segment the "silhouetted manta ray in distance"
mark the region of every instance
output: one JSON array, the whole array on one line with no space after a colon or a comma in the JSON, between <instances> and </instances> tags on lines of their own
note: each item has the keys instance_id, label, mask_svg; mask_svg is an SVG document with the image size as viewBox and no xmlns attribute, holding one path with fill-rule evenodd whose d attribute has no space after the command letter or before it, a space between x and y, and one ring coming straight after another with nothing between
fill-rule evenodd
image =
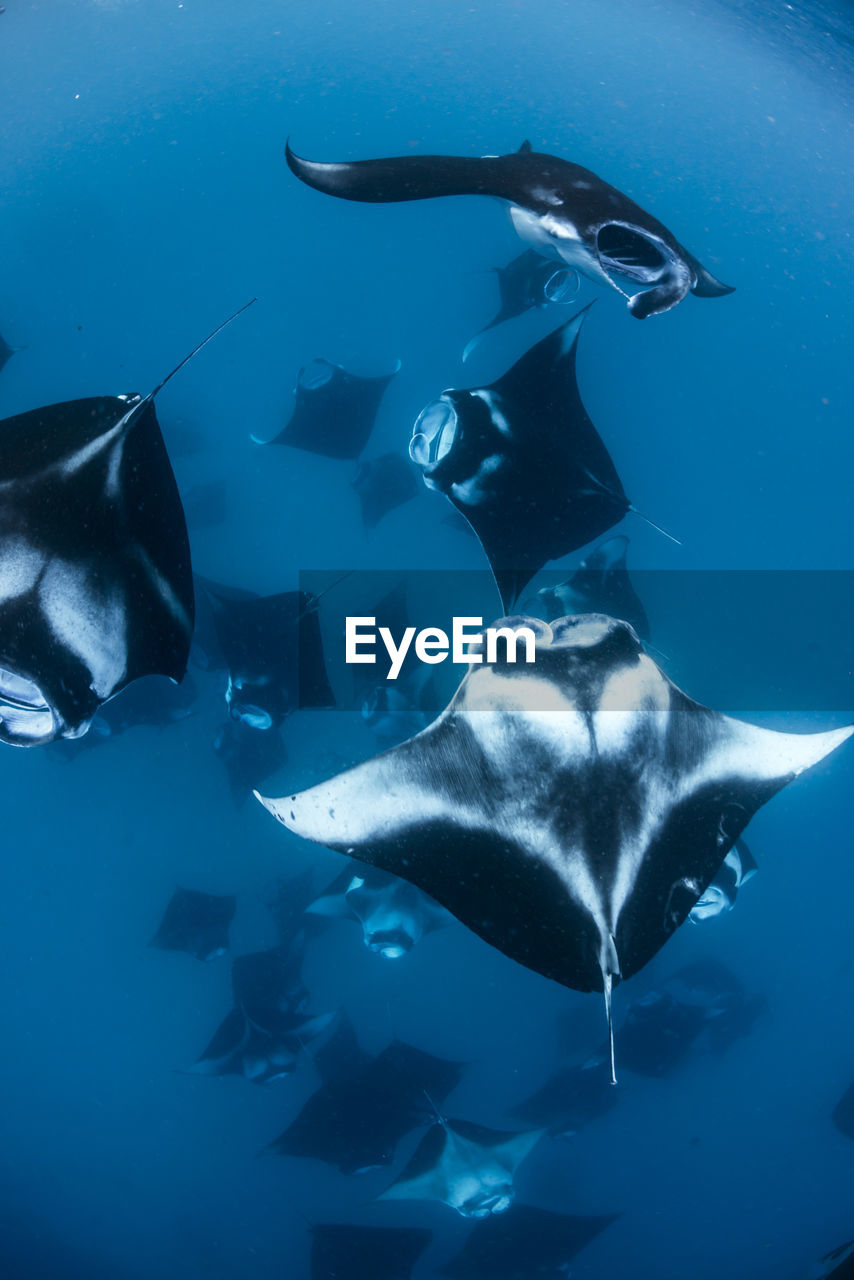
<instances>
[{"instance_id":1,"label":"silhouetted manta ray in distance","mask_svg":"<svg viewBox=\"0 0 854 1280\"><path fill-rule=\"evenodd\" d=\"M229 946L228 931L236 910L236 898L232 895L218 895L179 887L172 895L157 931L149 945L166 950L183 950L203 961L211 960L225 953Z\"/></svg>"},{"instance_id":2,"label":"silhouetted manta ray in distance","mask_svg":"<svg viewBox=\"0 0 854 1280\"><path fill-rule=\"evenodd\" d=\"M491 1216L473 1226L461 1250L439 1269L441 1275L457 1280L533 1280L557 1280L570 1275L570 1261L593 1239L621 1215L572 1215L555 1213L529 1205L516 1204L510 1213L500 1217Z\"/></svg>"},{"instance_id":3,"label":"silhouetted manta ray in distance","mask_svg":"<svg viewBox=\"0 0 854 1280\"><path fill-rule=\"evenodd\" d=\"M355 201L385 203L455 195L483 195L501 198L509 203L511 221L520 237L535 249L624 294L632 314L641 319L673 308L689 291L700 297L718 297L734 291L716 279L677 241L670 231L631 199L586 168L548 154L535 152L527 140L516 153L499 156L469 157L417 155L350 162L324 163L302 159L286 145L286 160L292 172L305 184L323 193ZM617 274L646 288L630 296L614 279Z\"/></svg>"},{"instance_id":4,"label":"silhouetted manta ray in distance","mask_svg":"<svg viewBox=\"0 0 854 1280\"><path fill-rule=\"evenodd\" d=\"M578 615L548 624L533 618L507 618L498 626L530 628L536 638L536 662L509 663L499 647L495 662L472 662L450 704L427 729L399 746L301 793L260 801L291 831L414 882L488 942L524 965L573 989L604 992L610 1030L611 987L641 970L687 917L754 813L780 789L851 736L852 726L811 734L791 734L760 728L712 711L684 695L651 660L629 624L600 615Z\"/></svg>"},{"instance_id":5,"label":"silhouetted manta ray in distance","mask_svg":"<svg viewBox=\"0 0 854 1280\"><path fill-rule=\"evenodd\" d=\"M465 1120L439 1117L423 1138L404 1170L379 1199L418 1199L435 1200L450 1206L463 1217L481 1219L506 1212L515 1197L513 1181L516 1170L543 1135L543 1130L519 1132L499 1131Z\"/></svg>"},{"instance_id":6,"label":"silhouetted manta ray in distance","mask_svg":"<svg viewBox=\"0 0 854 1280\"><path fill-rule=\"evenodd\" d=\"M375 377L358 376L327 360L319 358L300 369L294 390L295 406L290 420L277 435L266 441L252 434L252 440L257 444L286 445L332 458L353 460L359 456L368 442L382 397L388 385L401 367L399 360L391 374Z\"/></svg>"},{"instance_id":7,"label":"silhouetted manta ray in distance","mask_svg":"<svg viewBox=\"0 0 854 1280\"><path fill-rule=\"evenodd\" d=\"M467 361L484 336L494 328L533 309L546 307L550 304L568 305L578 294L580 281L577 272L541 255L532 248L520 254L504 267L492 269L497 277L500 300L499 309L490 321L467 343L462 356L463 362Z\"/></svg>"}]
</instances>

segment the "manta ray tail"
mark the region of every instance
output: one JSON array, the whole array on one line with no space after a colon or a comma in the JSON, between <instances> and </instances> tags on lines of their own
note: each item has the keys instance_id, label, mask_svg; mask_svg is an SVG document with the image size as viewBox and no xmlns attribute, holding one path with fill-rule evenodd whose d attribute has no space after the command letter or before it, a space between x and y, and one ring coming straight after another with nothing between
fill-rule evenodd
<instances>
[{"instance_id":1,"label":"manta ray tail","mask_svg":"<svg viewBox=\"0 0 854 1280\"><path fill-rule=\"evenodd\" d=\"M398 202L454 195L493 195L506 197L502 166L498 157L480 158L412 155L382 159L335 163L309 161L295 154L287 142L285 155L289 168L305 184L322 193L360 202Z\"/></svg>"},{"instance_id":2,"label":"manta ray tail","mask_svg":"<svg viewBox=\"0 0 854 1280\"><path fill-rule=\"evenodd\" d=\"M614 934L609 934L607 940L603 939L603 946L600 958L606 1016L608 1028L610 1072L610 1084L616 1085L614 1032L613 1028L612 1007L613 977L621 977L621 968Z\"/></svg>"},{"instance_id":3,"label":"manta ray tail","mask_svg":"<svg viewBox=\"0 0 854 1280\"><path fill-rule=\"evenodd\" d=\"M144 399L143 403L147 403L153 400L163 387L197 354L216 336L235 319L258 300L254 298L241 307L220 324L189 352Z\"/></svg>"},{"instance_id":4,"label":"manta ray tail","mask_svg":"<svg viewBox=\"0 0 854 1280\"><path fill-rule=\"evenodd\" d=\"M615 1069L615 1047L612 1014L612 974L604 974L603 979L606 1015L608 1028L610 1072L610 1082L613 1086L617 1084Z\"/></svg>"},{"instance_id":5,"label":"manta ray tail","mask_svg":"<svg viewBox=\"0 0 854 1280\"><path fill-rule=\"evenodd\" d=\"M634 505L630 505L629 510L657 531L677 545L682 546L681 540L677 538L642 512L637 509Z\"/></svg>"},{"instance_id":6,"label":"manta ray tail","mask_svg":"<svg viewBox=\"0 0 854 1280\"><path fill-rule=\"evenodd\" d=\"M447 1124L445 1118L439 1110L429 1092L425 1088L422 1091L434 1115L436 1123L440 1124L443 1128L447 1130Z\"/></svg>"}]
</instances>

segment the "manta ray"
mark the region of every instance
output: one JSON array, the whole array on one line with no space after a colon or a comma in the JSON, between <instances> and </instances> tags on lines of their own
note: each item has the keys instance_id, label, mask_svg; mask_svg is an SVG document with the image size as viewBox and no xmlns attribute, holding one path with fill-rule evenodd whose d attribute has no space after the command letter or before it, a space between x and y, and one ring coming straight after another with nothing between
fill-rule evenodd
<instances>
[{"instance_id":1,"label":"manta ray","mask_svg":"<svg viewBox=\"0 0 854 1280\"><path fill-rule=\"evenodd\" d=\"M484 388L446 390L422 411L413 428L409 452L428 488L443 493L470 524L489 561L505 610L510 609L526 585L548 560L556 559L594 540L636 509L627 497L611 457L583 406L576 380L576 346L589 306L526 352L500 379Z\"/></svg>"},{"instance_id":2,"label":"manta ray","mask_svg":"<svg viewBox=\"0 0 854 1280\"><path fill-rule=\"evenodd\" d=\"M416 477L410 463L399 454L391 452L361 463L352 485L360 501L363 526L369 532L391 511L415 498L419 491Z\"/></svg>"},{"instance_id":3,"label":"manta ray","mask_svg":"<svg viewBox=\"0 0 854 1280\"><path fill-rule=\"evenodd\" d=\"M485 335L494 328L533 309L546 307L550 304L568 305L578 294L580 285L578 273L569 267L563 266L529 248L503 268L494 268L499 289L500 305L495 315L466 345L462 358L465 363Z\"/></svg>"},{"instance_id":4,"label":"manta ray","mask_svg":"<svg viewBox=\"0 0 854 1280\"><path fill-rule=\"evenodd\" d=\"M632 583L627 566L628 538L623 535L615 535L596 546L569 578L553 587L543 587L530 602L526 602L525 611L550 621L575 613L603 613L630 623L641 639L649 639L649 624L644 607Z\"/></svg>"},{"instance_id":5,"label":"manta ray","mask_svg":"<svg viewBox=\"0 0 854 1280\"><path fill-rule=\"evenodd\" d=\"M178 888L174 892L150 945L160 949L185 951L203 961L208 961L226 953L229 944L228 931L236 910L236 898L231 895L218 895L191 889Z\"/></svg>"},{"instance_id":6,"label":"manta ray","mask_svg":"<svg viewBox=\"0 0 854 1280\"><path fill-rule=\"evenodd\" d=\"M204 340L150 393L92 397L42 407L0 421L0 741L17 746L31 746L85 734L98 708L132 681L148 675L163 675L179 683L185 673L193 628L194 602L189 542L182 504L155 413L155 397L171 378L245 306Z\"/></svg>"},{"instance_id":7,"label":"manta ray","mask_svg":"<svg viewBox=\"0 0 854 1280\"><path fill-rule=\"evenodd\" d=\"M621 1095L619 1091L611 1088L606 1073L601 1069L606 1059L604 1055L594 1054L579 1064L559 1066L534 1093L512 1108L509 1114L522 1123L545 1128L551 1137L573 1138L585 1124L605 1114L617 1105Z\"/></svg>"},{"instance_id":8,"label":"manta ray","mask_svg":"<svg viewBox=\"0 0 854 1280\"><path fill-rule=\"evenodd\" d=\"M379 1199L418 1199L435 1200L448 1205L465 1218L482 1219L505 1212L511 1205L515 1195L513 1181L516 1170L543 1135L543 1129L523 1132L498 1131L466 1120L439 1117L427 1132L404 1170Z\"/></svg>"},{"instance_id":9,"label":"manta ray","mask_svg":"<svg viewBox=\"0 0 854 1280\"><path fill-rule=\"evenodd\" d=\"M281 1155L318 1159L334 1166L347 1175L360 1174L383 1168L391 1162L398 1143L405 1134L422 1124L428 1108L425 1095L442 1100L459 1083L464 1065L438 1058L400 1041L394 1041L374 1058L361 1051L349 1026L345 1022L342 1032L315 1060L324 1082L312 1096L286 1130L270 1146Z\"/></svg>"},{"instance_id":10,"label":"manta ray","mask_svg":"<svg viewBox=\"0 0 854 1280\"><path fill-rule=\"evenodd\" d=\"M285 445L339 460L355 460L365 448L373 428L380 402L389 384L401 367L399 361L390 374L377 377L358 376L327 360L319 358L300 369L294 390L295 406L290 420L276 436L266 441L252 434L253 443Z\"/></svg>"},{"instance_id":11,"label":"manta ray","mask_svg":"<svg viewBox=\"0 0 854 1280\"><path fill-rule=\"evenodd\" d=\"M524 1280L555 1280L570 1275L571 1260L596 1236L614 1222L619 1215L572 1215L556 1213L532 1206L517 1204L508 1215L501 1217L492 1216L474 1225L461 1250L439 1269L441 1274L455 1280Z\"/></svg>"},{"instance_id":12,"label":"manta ray","mask_svg":"<svg viewBox=\"0 0 854 1280\"><path fill-rule=\"evenodd\" d=\"M315 1015L305 1012L308 994L300 978L297 960L288 946L243 955L236 958L232 967L233 1006L196 1062L189 1070L190 1074L213 1075L237 1074L257 1084L266 1085L291 1073L303 1049L332 1026L337 1016L333 1013Z\"/></svg>"},{"instance_id":13,"label":"manta ray","mask_svg":"<svg viewBox=\"0 0 854 1280\"><path fill-rule=\"evenodd\" d=\"M288 714L300 708L333 707L334 697L327 676L316 598L301 590L280 592L270 596L257 596L201 579L209 603L218 646L228 673L226 700L230 717L259 732L279 728ZM219 658L211 656L211 664Z\"/></svg>"},{"instance_id":14,"label":"manta ray","mask_svg":"<svg viewBox=\"0 0 854 1280\"><path fill-rule=\"evenodd\" d=\"M757 873L758 865L745 842L739 839L727 854L719 871L689 914L689 920L694 924L723 915L733 909L741 887Z\"/></svg>"},{"instance_id":15,"label":"manta ray","mask_svg":"<svg viewBox=\"0 0 854 1280\"><path fill-rule=\"evenodd\" d=\"M754 813L779 790L850 737L852 726L806 735L763 729L712 711L680 691L646 653L630 624L594 613L547 622L515 617L498 624L511 633L523 626L536 637L535 662L511 662L510 644L491 661L473 660L450 704L427 729L399 746L301 793L260 800L288 830L412 881L503 954L556 981L579 991L604 991L609 1026L612 987L640 971L688 916Z\"/></svg>"},{"instance_id":16,"label":"manta ray","mask_svg":"<svg viewBox=\"0 0 854 1280\"><path fill-rule=\"evenodd\" d=\"M446 911L407 881L370 867L356 870L343 872L306 910L313 916L356 919L361 926L364 944L368 950L386 959L398 959L408 954L423 936L451 922L451 918Z\"/></svg>"},{"instance_id":17,"label":"manta ray","mask_svg":"<svg viewBox=\"0 0 854 1280\"><path fill-rule=\"evenodd\" d=\"M487 195L507 201L513 226L522 239L544 256L554 258L603 285L613 287L627 298L630 313L639 319L670 310L690 292L700 297L718 297L734 292L703 267L658 220L617 189L586 168L549 154L535 152L527 140L516 153L476 158L451 156L417 155L350 162L324 163L301 158L287 144L285 157L292 172L305 184L323 193L361 202L386 203L456 195ZM643 287L629 295L614 277L618 276Z\"/></svg>"}]
</instances>

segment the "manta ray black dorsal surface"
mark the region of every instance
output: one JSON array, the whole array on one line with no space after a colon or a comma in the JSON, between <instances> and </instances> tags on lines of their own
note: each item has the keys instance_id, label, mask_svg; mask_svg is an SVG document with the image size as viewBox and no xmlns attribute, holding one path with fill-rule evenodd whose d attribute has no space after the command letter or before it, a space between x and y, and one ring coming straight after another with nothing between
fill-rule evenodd
<instances>
[{"instance_id":1,"label":"manta ray black dorsal surface","mask_svg":"<svg viewBox=\"0 0 854 1280\"><path fill-rule=\"evenodd\" d=\"M229 673L228 703L232 717L254 727L270 729L280 724L287 714L299 708L329 707L334 705L334 696L327 677L319 619L314 598L304 591L287 591L268 596L237 595L229 589L206 582L206 593L211 603L216 636Z\"/></svg>"},{"instance_id":2,"label":"manta ray black dorsal surface","mask_svg":"<svg viewBox=\"0 0 854 1280\"><path fill-rule=\"evenodd\" d=\"M494 269L499 289L500 305L493 317L466 345L462 357L465 362L485 335L494 328L535 308L542 308L552 303L567 305L575 298L579 290L579 278L576 271L530 248L519 255L504 267Z\"/></svg>"},{"instance_id":3,"label":"manta ray black dorsal surface","mask_svg":"<svg viewBox=\"0 0 854 1280\"><path fill-rule=\"evenodd\" d=\"M396 1040L377 1056L369 1059L360 1050L354 1060L346 1060L337 1071L328 1054L324 1054L322 1087L310 1097L289 1127L270 1146L281 1155L316 1158L334 1166L347 1175L382 1168L390 1163L400 1139L422 1122L428 1106L424 1093L441 1102L457 1084L465 1067L461 1064L440 1059Z\"/></svg>"},{"instance_id":4,"label":"manta ray black dorsal surface","mask_svg":"<svg viewBox=\"0 0 854 1280\"><path fill-rule=\"evenodd\" d=\"M535 612L549 621L574 613L603 613L628 622L642 639L649 639L649 622L643 605L632 583L627 566L628 538L623 535L615 535L596 546L569 579L553 588L544 588L537 593Z\"/></svg>"},{"instance_id":5,"label":"manta ray black dorsal surface","mask_svg":"<svg viewBox=\"0 0 854 1280\"><path fill-rule=\"evenodd\" d=\"M613 463L582 402L576 380L577 339L589 307L535 345L498 381L485 388L448 391L422 411L414 426L409 454L419 466L426 486L444 493L470 524L485 550L505 608L508 612L523 589L545 563L586 545L618 522L632 509Z\"/></svg>"},{"instance_id":6,"label":"manta ray black dorsal surface","mask_svg":"<svg viewBox=\"0 0 854 1280\"><path fill-rule=\"evenodd\" d=\"M530 1280L535 1276L551 1280L570 1275L570 1261L601 1232L613 1223L619 1215L570 1215L557 1213L518 1203L509 1214L489 1217L473 1226L461 1250L439 1269L441 1274L455 1280Z\"/></svg>"},{"instance_id":7,"label":"manta ray black dorsal surface","mask_svg":"<svg viewBox=\"0 0 854 1280\"><path fill-rule=\"evenodd\" d=\"M229 944L228 931L236 910L236 898L231 895L218 895L179 887L172 895L151 945L161 949L186 951L201 960L209 960L225 953Z\"/></svg>"},{"instance_id":8,"label":"manta ray black dorsal surface","mask_svg":"<svg viewBox=\"0 0 854 1280\"><path fill-rule=\"evenodd\" d=\"M407 201L454 195L486 195L506 200L516 232L536 250L557 258L600 283L614 287L628 298L629 311L639 319L671 309L690 291L700 297L718 297L734 291L716 279L676 239L664 225L629 198L588 169L565 160L524 147L510 155L478 157L412 155L364 161L329 163L310 161L296 155L287 144L286 158L291 171L305 184L321 192L350 200L379 203ZM643 287L630 297L612 278L617 275Z\"/></svg>"},{"instance_id":9,"label":"manta ray black dorsal surface","mask_svg":"<svg viewBox=\"0 0 854 1280\"><path fill-rule=\"evenodd\" d=\"M358 496L362 511L362 521L366 530L371 530L391 511L416 497L418 490L417 480L411 463L399 454L391 452L366 461L361 464L352 485Z\"/></svg>"},{"instance_id":10,"label":"manta ray black dorsal surface","mask_svg":"<svg viewBox=\"0 0 854 1280\"><path fill-rule=\"evenodd\" d=\"M685 919L754 813L779 790L850 737L852 726L814 734L789 734L760 728L711 711L680 692L646 654L630 625L601 615L581 615L548 624L533 618L506 619L502 625L528 627L537 638L535 663L509 663L500 651L494 662L472 663L449 705L427 729L406 742L307 791L261 802L291 831L412 881L493 946L543 975L580 991L604 991L608 1005L612 984L641 970Z\"/></svg>"},{"instance_id":11,"label":"manta ray black dorsal surface","mask_svg":"<svg viewBox=\"0 0 854 1280\"><path fill-rule=\"evenodd\" d=\"M0 422L0 563L4 580L15 585L0 600L0 739L15 745L29 745L84 732L99 706L136 677L159 674L179 682L186 669L193 619L193 585L187 531L179 495L151 398L110 396L68 402L26 412Z\"/></svg>"},{"instance_id":12,"label":"manta ray black dorsal surface","mask_svg":"<svg viewBox=\"0 0 854 1280\"><path fill-rule=\"evenodd\" d=\"M312 1229L311 1280L409 1280L414 1265L431 1242L432 1232L425 1228L383 1228L344 1224L316 1224Z\"/></svg>"},{"instance_id":13,"label":"manta ray black dorsal surface","mask_svg":"<svg viewBox=\"0 0 854 1280\"><path fill-rule=\"evenodd\" d=\"M0 421L0 736L9 745L33 745L85 733L98 707L138 677L161 674L179 682L186 670L194 619L193 581L185 516L154 408L155 397L177 372L248 306L249 302L209 334L147 395L103 396L55 404Z\"/></svg>"},{"instance_id":14,"label":"manta ray black dorsal surface","mask_svg":"<svg viewBox=\"0 0 854 1280\"><path fill-rule=\"evenodd\" d=\"M352 460L358 457L365 447L372 431L381 400L389 384L400 368L399 361L390 374L374 377L358 376L325 359L317 359L300 370L294 390L295 402L293 413L286 426L273 438L265 441L253 436L255 443L286 445L335 459Z\"/></svg>"}]
</instances>

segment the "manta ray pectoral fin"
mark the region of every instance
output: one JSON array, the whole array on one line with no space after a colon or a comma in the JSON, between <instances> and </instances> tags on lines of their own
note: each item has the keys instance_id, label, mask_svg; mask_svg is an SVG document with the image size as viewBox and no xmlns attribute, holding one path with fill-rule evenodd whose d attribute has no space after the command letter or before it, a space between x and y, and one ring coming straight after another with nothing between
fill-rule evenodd
<instances>
[{"instance_id":1,"label":"manta ray pectoral fin","mask_svg":"<svg viewBox=\"0 0 854 1280\"><path fill-rule=\"evenodd\" d=\"M398 202L454 195L493 195L506 198L503 166L498 157L473 158L452 156L418 155L335 163L309 161L295 154L287 142L285 155L289 169L305 184L322 193L360 202Z\"/></svg>"},{"instance_id":2,"label":"manta ray pectoral fin","mask_svg":"<svg viewBox=\"0 0 854 1280\"><path fill-rule=\"evenodd\" d=\"M727 717L722 717L722 722L726 727L725 741L720 754L709 761L710 768L722 774L737 775L757 783L766 783L779 787L821 761L854 733L854 725L817 733L795 734L766 729Z\"/></svg>"},{"instance_id":3,"label":"manta ray pectoral fin","mask_svg":"<svg viewBox=\"0 0 854 1280\"><path fill-rule=\"evenodd\" d=\"M286 827L302 837L344 852L353 852L356 845L393 839L396 834L418 824L441 818L447 810L447 804L438 791L421 786L417 771L418 755L408 750L412 744L436 733L440 722L392 752L380 755L299 794L274 798L263 797L256 791L256 798ZM385 867L393 873L400 874L395 867ZM408 755L413 757L409 768Z\"/></svg>"}]
</instances>

